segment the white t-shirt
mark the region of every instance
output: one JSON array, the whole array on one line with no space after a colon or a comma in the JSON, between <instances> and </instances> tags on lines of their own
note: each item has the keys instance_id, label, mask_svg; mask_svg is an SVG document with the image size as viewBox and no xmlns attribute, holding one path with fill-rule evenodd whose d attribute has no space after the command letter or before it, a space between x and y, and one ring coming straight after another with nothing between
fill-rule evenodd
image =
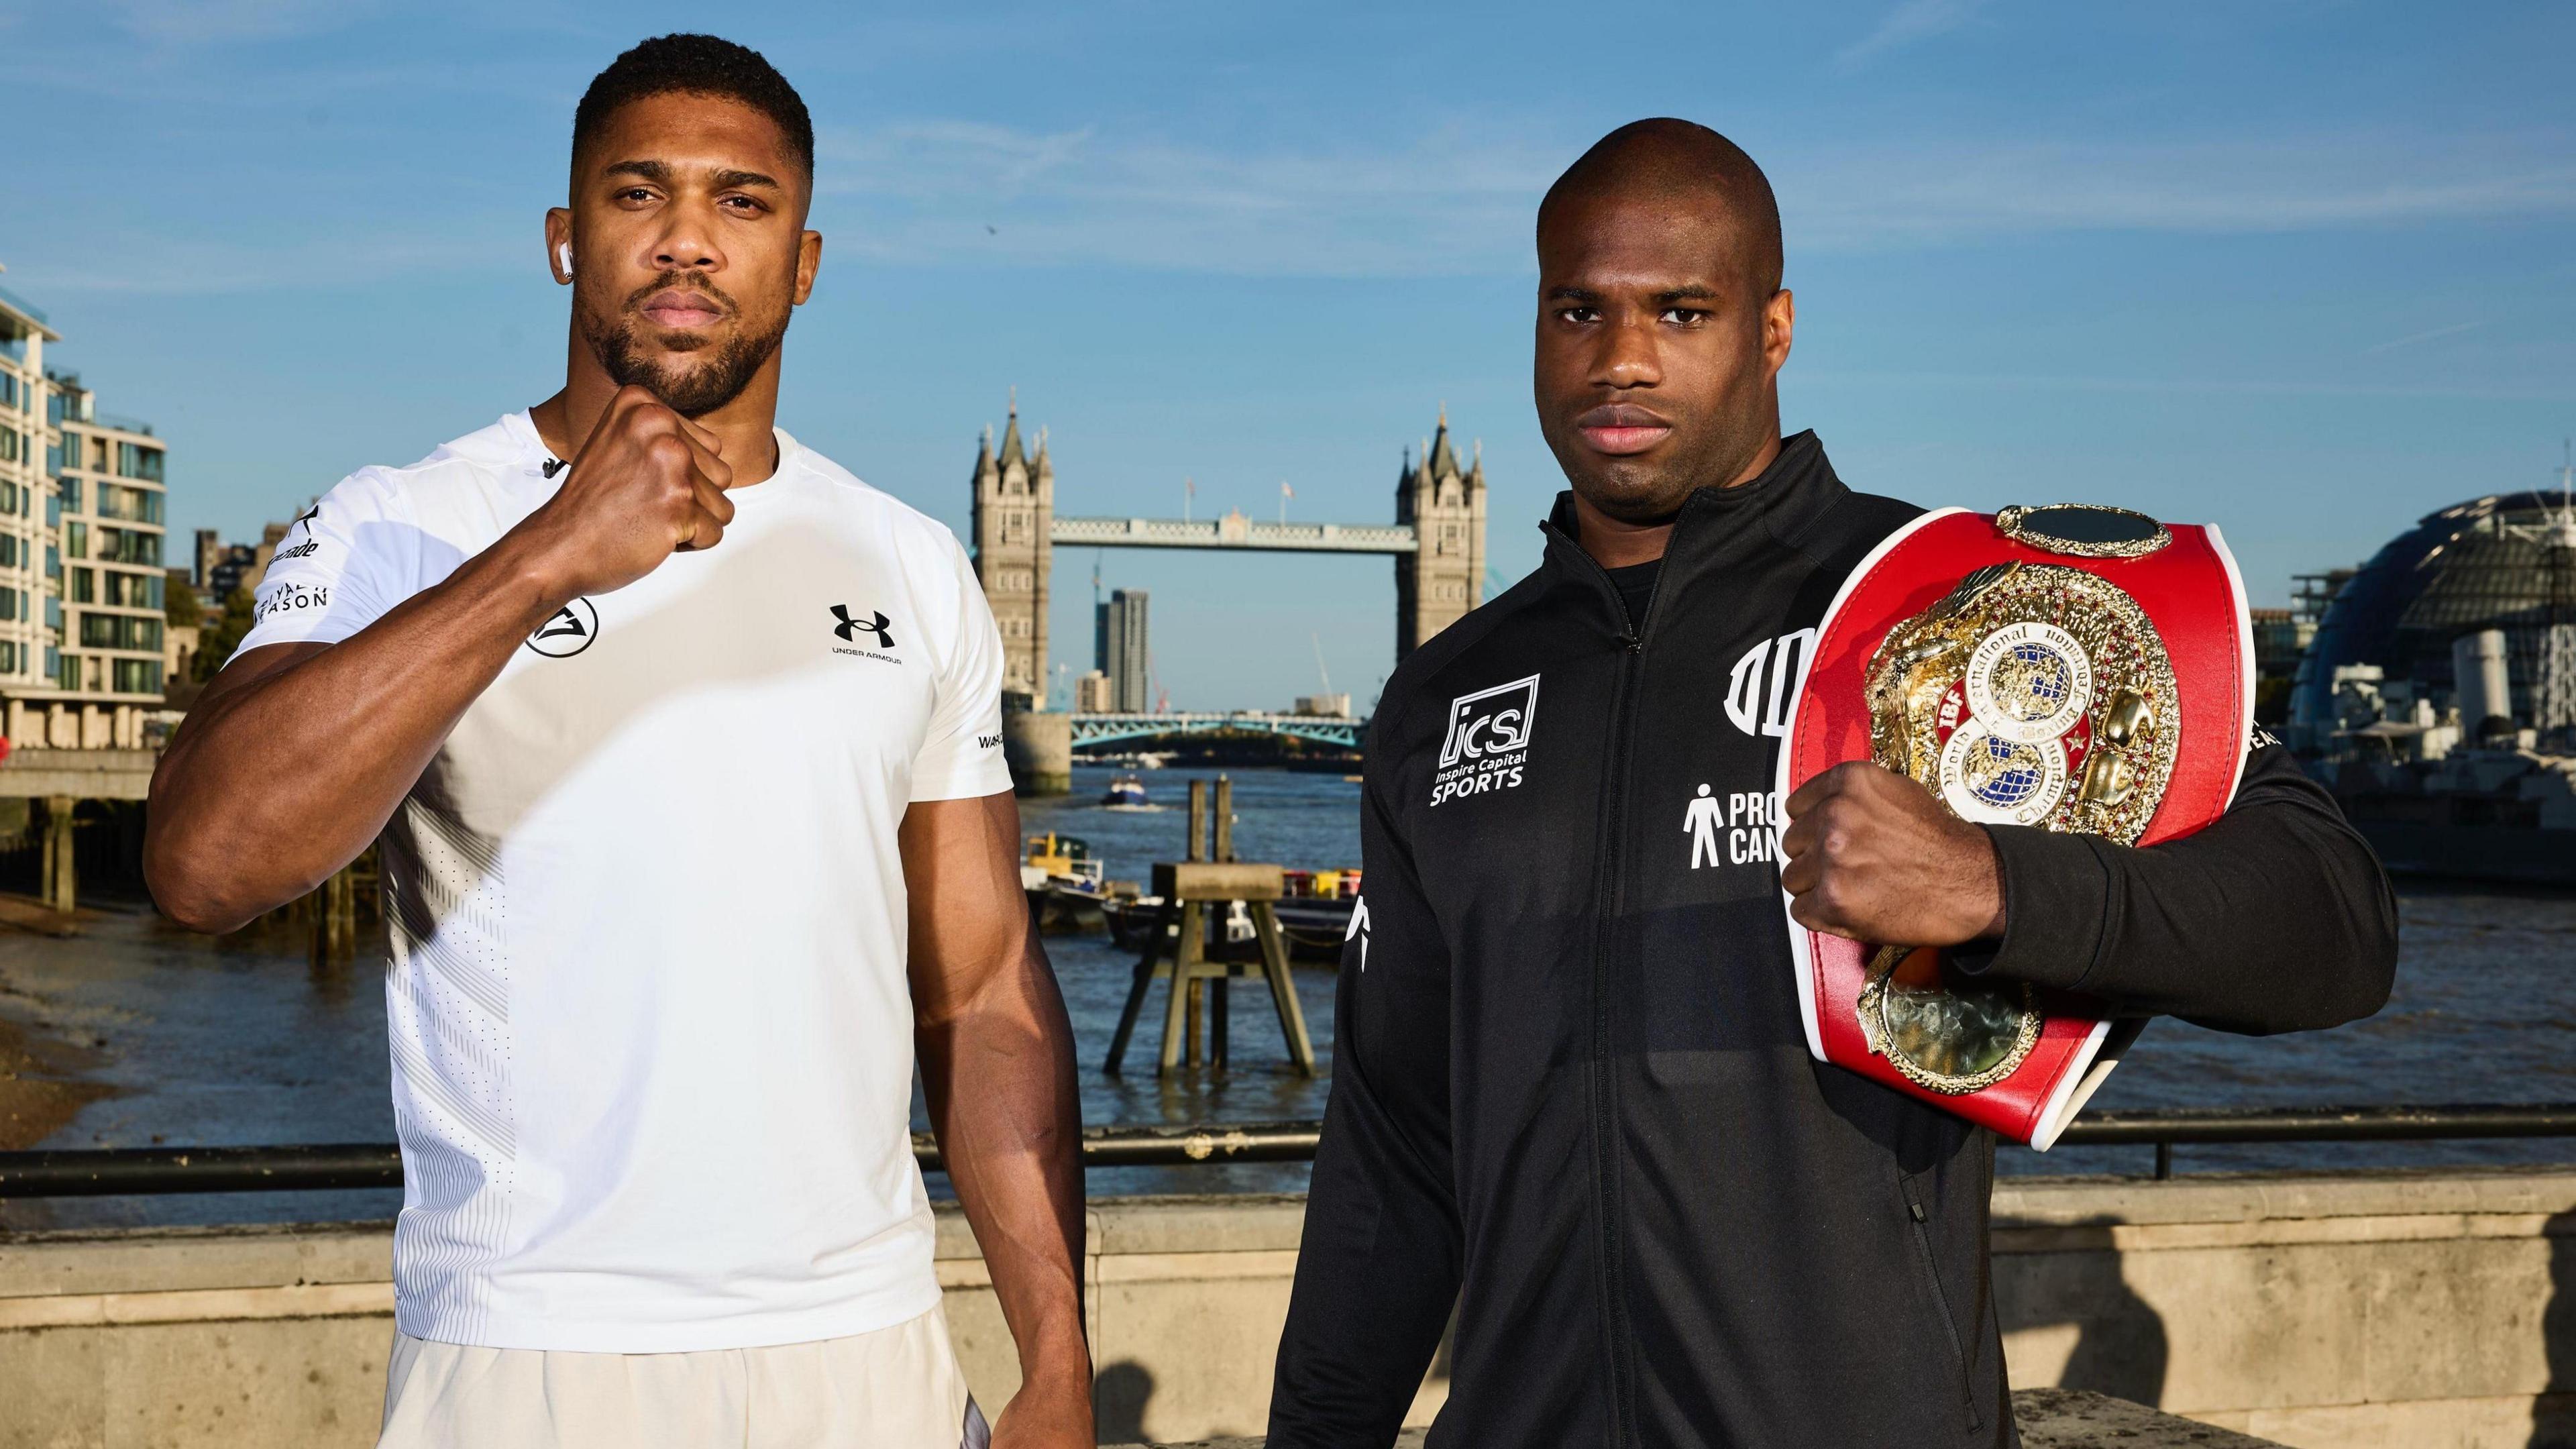
<instances>
[{"instance_id":1,"label":"white t-shirt","mask_svg":"<svg viewBox=\"0 0 2576 1449\"><path fill-rule=\"evenodd\" d=\"M575 602L528 641L461 719L382 836L394 955L386 983L394 1102L407 1183L394 1246L398 1327L417 1338L490 1347L629 1352L720 1349L825 1339L891 1326L936 1306L932 1216L908 1138L913 1049L898 825L911 802L985 796L1011 787L1000 747L1000 639L962 548L947 530L780 434L776 476L731 494L739 513L718 548L675 555L625 589ZM513 414L407 468L358 471L289 530L257 594L259 621L240 647L347 639L499 538L554 493L547 449L525 414Z\"/></svg>"}]
</instances>

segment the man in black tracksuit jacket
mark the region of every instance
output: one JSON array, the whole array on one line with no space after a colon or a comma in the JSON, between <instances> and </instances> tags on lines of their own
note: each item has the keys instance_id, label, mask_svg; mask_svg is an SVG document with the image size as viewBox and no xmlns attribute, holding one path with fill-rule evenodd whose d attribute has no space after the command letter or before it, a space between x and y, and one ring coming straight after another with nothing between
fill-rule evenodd
<instances>
[{"instance_id":1,"label":"man in black tracksuit jacket","mask_svg":"<svg viewBox=\"0 0 2576 1449\"><path fill-rule=\"evenodd\" d=\"M2123 1015L2171 1014L2249 1034L2322 1027L2370 1014L2386 999L2395 949L2395 910L2381 871L2327 797L2266 739L2225 818L2190 838L2143 851L2029 829L1963 826L1887 771L1849 766L1779 804L1770 795L1790 673L1768 667L1783 638L1814 626L1851 567L1918 508L1846 489L1811 432L1780 440L1773 378L1789 344L1768 183L1721 137L1684 122L1644 122L1612 134L1560 181L1540 215L1539 411L1575 489L1558 501L1538 571L1409 655L1385 689L1371 730L1363 808L1364 911L1340 971L1334 1081L1274 1396L1271 1449L1352 1449L1389 1443L1456 1308L1438 1447L2015 1445L1986 1249L1994 1139L1984 1129L1808 1056L1780 904L1784 879L1812 924L1869 939L1952 945L1971 969L2087 993ZM1700 838L1710 808L1721 859Z\"/></svg>"}]
</instances>

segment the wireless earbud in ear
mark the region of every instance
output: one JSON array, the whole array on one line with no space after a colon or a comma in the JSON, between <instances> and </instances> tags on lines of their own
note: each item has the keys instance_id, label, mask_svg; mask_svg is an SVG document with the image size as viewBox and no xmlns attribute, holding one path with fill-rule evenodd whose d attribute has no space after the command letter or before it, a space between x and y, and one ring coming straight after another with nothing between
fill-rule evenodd
<instances>
[{"instance_id":1,"label":"wireless earbud in ear","mask_svg":"<svg viewBox=\"0 0 2576 1449\"><path fill-rule=\"evenodd\" d=\"M559 243L557 255L562 275L568 280L574 271L571 247L568 242Z\"/></svg>"}]
</instances>

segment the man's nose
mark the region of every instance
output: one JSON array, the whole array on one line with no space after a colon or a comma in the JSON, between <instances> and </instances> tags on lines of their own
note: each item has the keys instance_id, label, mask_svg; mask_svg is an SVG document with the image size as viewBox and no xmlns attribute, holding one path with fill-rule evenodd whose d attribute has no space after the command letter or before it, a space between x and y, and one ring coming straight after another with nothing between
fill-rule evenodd
<instances>
[{"instance_id":1,"label":"man's nose","mask_svg":"<svg viewBox=\"0 0 2576 1449\"><path fill-rule=\"evenodd\" d=\"M669 228L657 239L653 260L659 270L702 271L720 270L723 264L722 252L712 243L712 229L688 207L672 209Z\"/></svg>"},{"instance_id":2,"label":"man's nose","mask_svg":"<svg viewBox=\"0 0 2576 1449\"><path fill-rule=\"evenodd\" d=\"M1654 321L1651 317L1620 317L1604 328L1591 379L1595 384L1621 388L1658 386L1661 378Z\"/></svg>"}]
</instances>

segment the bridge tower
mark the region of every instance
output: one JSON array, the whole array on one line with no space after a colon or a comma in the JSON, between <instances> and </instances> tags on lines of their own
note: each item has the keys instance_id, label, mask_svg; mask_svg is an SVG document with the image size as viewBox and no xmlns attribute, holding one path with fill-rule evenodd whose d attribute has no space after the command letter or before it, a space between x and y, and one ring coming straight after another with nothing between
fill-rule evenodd
<instances>
[{"instance_id":1,"label":"bridge tower","mask_svg":"<svg viewBox=\"0 0 2576 1449\"><path fill-rule=\"evenodd\" d=\"M1395 556L1398 660L1479 605L1485 568L1486 490L1479 445L1468 467L1462 471L1447 430L1444 406L1435 436L1425 443L1418 462L1408 455L1396 489L1396 522L1413 525L1418 542L1417 551Z\"/></svg>"},{"instance_id":2,"label":"bridge tower","mask_svg":"<svg viewBox=\"0 0 2576 1449\"><path fill-rule=\"evenodd\" d=\"M972 526L975 568L1001 635L1004 654L1003 689L1006 696L1027 695L1030 709L1045 706L1049 583L1051 569L1054 477L1044 434L1041 430L1034 459L1025 454L1014 398L998 452L988 424L975 463Z\"/></svg>"}]
</instances>

